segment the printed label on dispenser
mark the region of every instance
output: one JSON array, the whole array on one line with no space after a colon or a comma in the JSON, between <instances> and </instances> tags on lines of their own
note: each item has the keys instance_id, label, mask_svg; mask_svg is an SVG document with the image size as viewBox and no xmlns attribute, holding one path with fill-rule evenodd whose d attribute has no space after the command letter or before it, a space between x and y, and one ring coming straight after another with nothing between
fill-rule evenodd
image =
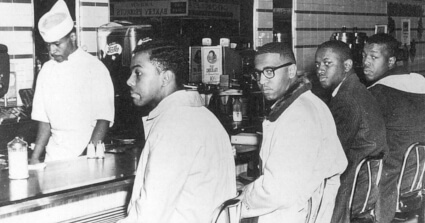
<instances>
[{"instance_id":1,"label":"printed label on dispenser","mask_svg":"<svg viewBox=\"0 0 425 223\"><path fill-rule=\"evenodd\" d=\"M210 47L202 47L202 51L201 49L202 54L201 58L202 60L202 82L205 84L219 84L220 82L220 76L221 76L223 72L222 67L222 47L220 46L212 46Z\"/></svg>"}]
</instances>

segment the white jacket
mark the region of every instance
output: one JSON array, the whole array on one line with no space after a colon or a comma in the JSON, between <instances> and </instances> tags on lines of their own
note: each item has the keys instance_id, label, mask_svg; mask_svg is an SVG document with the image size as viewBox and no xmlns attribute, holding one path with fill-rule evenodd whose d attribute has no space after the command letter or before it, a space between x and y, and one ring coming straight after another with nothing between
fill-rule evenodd
<instances>
[{"instance_id":1,"label":"white jacket","mask_svg":"<svg viewBox=\"0 0 425 223\"><path fill-rule=\"evenodd\" d=\"M337 135L333 118L327 106L309 91L307 91L298 97L280 116L274 123L267 120L263 122L263 139L260 153L263 174L256 180L244 188L242 215L244 217L259 216L259 222L275 223L279 222L304 223L307 215L307 208L308 201L318 187L327 179L325 191L321 207L321 211L316 222L325 223L330 221L334 207L335 197L339 187L339 176L346 168L347 160Z\"/></svg>"},{"instance_id":2,"label":"white jacket","mask_svg":"<svg viewBox=\"0 0 425 223\"><path fill-rule=\"evenodd\" d=\"M236 188L235 165L229 137L225 130L214 115L201 105L200 95L196 92L177 91L164 99L144 120L146 143L141 155L137 171L131 200L128 209L129 216L120 222L155 223L195 223L210 222L214 209L226 200L236 195Z\"/></svg>"}]
</instances>

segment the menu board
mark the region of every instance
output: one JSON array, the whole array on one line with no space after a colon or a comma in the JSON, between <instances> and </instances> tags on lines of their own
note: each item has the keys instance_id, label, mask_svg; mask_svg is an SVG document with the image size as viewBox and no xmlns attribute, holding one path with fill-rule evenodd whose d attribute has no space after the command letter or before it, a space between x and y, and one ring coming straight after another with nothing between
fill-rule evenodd
<instances>
[{"instance_id":1,"label":"menu board","mask_svg":"<svg viewBox=\"0 0 425 223\"><path fill-rule=\"evenodd\" d=\"M202 82L205 84L219 84L220 82L220 74L221 76L223 72L222 65L222 47L220 46L207 46L209 47L204 46L201 50L202 70Z\"/></svg>"}]
</instances>

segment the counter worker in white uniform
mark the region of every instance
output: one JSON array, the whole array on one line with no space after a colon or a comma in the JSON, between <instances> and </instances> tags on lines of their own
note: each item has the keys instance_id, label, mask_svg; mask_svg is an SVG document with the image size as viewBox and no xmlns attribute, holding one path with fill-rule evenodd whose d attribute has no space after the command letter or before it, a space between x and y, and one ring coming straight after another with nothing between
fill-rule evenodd
<instances>
[{"instance_id":1,"label":"counter worker in white uniform","mask_svg":"<svg viewBox=\"0 0 425 223\"><path fill-rule=\"evenodd\" d=\"M263 138L260 152L262 173L258 179L244 187L242 195L242 217L248 217L259 216L258 223L276 223L281 222L304 223L308 214L309 198L314 197L313 202L318 203L317 197L323 197L316 222L330 222L334 207L335 199L340 183L340 177L347 165L347 160L337 135L336 128L333 118L327 106L316 96L310 90L312 84L304 77L298 76L295 58L290 46L277 42L266 44L258 49L255 56L255 77L266 100L275 101L267 118L263 123ZM324 184L324 191L320 190Z\"/></svg>"},{"instance_id":2,"label":"counter worker in white uniform","mask_svg":"<svg viewBox=\"0 0 425 223\"><path fill-rule=\"evenodd\" d=\"M97 142L103 139L114 119L114 97L112 81L107 68L95 57L78 48L76 44L76 34L73 30L73 22L64 0L59 0L39 21L38 25L40 33L47 45L52 59L45 63L38 77L33 104L32 119L39 121L38 132L35 144L35 148L30 161L31 164L39 163L41 154L46 150L46 156L45 161L50 161L70 158L80 156L90 141Z\"/></svg>"},{"instance_id":3,"label":"counter worker in white uniform","mask_svg":"<svg viewBox=\"0 0 425 223\"><path fill-rule=\"evenodd\" d=\"M181 49L172 43L158 40L144 43L136 48L131 63L131 75L127 82L131 89L131 95L136 106L142 106L150 111L147 117L143 118L146 142L141 155L137 170L131 198L128 208L128 216L119 223L199 223L210 222L215 208L228 199L236 196L236 182L234 158L228 134L215 116L206 107L202 106L201 97L197 91L189 91L183 90L184 77L187 73L188 56L182 53L188 49Z\"/></svg>"}]
</instances>

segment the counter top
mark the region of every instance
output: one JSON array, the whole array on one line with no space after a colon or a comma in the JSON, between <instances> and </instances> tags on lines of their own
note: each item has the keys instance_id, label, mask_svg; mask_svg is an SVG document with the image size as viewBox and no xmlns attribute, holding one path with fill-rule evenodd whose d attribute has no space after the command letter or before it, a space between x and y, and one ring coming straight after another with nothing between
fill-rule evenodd
<instances>
[{"instance_id":1,"label":"counter top","mask_svg":"<svg viewBox=\"0 0 425 223\"><path fill-rule=\"evenodd\" d=\"M29 170L29 179L21 180L10 180L8 177L8 170L4 169L0 171L0 212L6 206L26 201L48 197L65 192L69 192L75 190L80 190L85 187L90 187L97 184L113 183L115 181L132 180L133 182L138 160L138 148L128 149L123 153L115 154L105 153L105 159L89 159L85 156L83 156L72 159L61 161L48 162L45 170Z\"/></svg>"}]
</instances>

